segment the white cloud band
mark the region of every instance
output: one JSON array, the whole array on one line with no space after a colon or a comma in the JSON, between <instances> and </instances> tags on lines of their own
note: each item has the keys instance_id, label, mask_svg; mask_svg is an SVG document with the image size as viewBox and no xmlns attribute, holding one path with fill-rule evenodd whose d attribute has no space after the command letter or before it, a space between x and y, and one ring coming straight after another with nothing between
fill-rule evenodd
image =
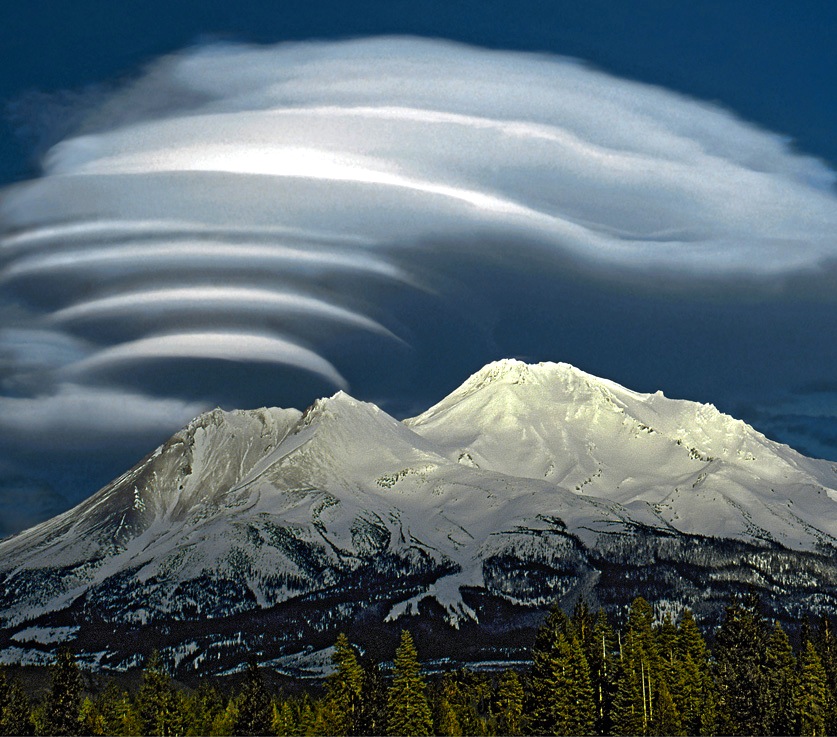
<instances>
[{"instance_id":1,"label":"white cloud band","mask_svg":"<svg viewBox=\"0 0 837 737\"><path fill-rule=\"evenodd\" d=\"M227 45L193 49L160 60L90 113L82 130L47 152L42 178L8 190L0 201L0 281L28 311L19 329L50 338L27 346L20 333L0 335L5 387L24 387L37 367L38 381L63 383L68 376L94 383L102 370L164 358L276 363L345 386L338 352L371 337L386 348L401 344L424 319L409 300L436 297L443 315L468 280L460 264L511 261L543 284L559 277L569 261L600 277L627 276L650 292L664 277L687 290L730 279L765 280L817 273L837 260L837 203L834 173L821 162L794 152L780 137L742 122L726 111L657 88L621 80L566 59L475 49L449 43L408 38L262 47ZM36 414L68 411L63 388L53 399L7 398L11 409L30 401ZM157 413L163 423L182 416L178 411ZM95 401L85 392L75 392L73 401Z\"/></svg>"}]
</instances>

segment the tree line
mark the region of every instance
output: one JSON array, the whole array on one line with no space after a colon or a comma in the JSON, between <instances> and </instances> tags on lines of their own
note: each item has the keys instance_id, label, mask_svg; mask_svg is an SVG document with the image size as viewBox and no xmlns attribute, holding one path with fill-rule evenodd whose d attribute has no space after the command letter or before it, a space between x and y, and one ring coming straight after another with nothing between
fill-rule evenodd
<instances>
[{"instance_id":1,"label":"tree line","mask_svg":"<svg viewBox=\"0 0 837 737\"><path fill-rule=\"evenodd\" d=\"M422 672L419 656L409 631L403 632L390 670L363 660L344 634L336 638L332 669L320 693L271 694L257 665L251 661L239 686L225 691L208 679L192 692L176 686L156 652L146 663L139 686L133 693L110 681L98 694L85 694L79 667L69 649L62 649L50 667L51 683L45 696L33 704L19 683L0 669L0 735L311 735L812 735L837 734L837 642L830 619L824 616L814 627L803 621L795 649L782 626L765 618L755 597L747 595L730 604L713 636L711 650L689 610L675 622L669 615L657 620L650 604L640 597L632 603L624 626L616 629L602 610L595 614L581 601L570 615L555 607L537 633L528 667L494 674L462 669L432 676Z\"/></svg>"}]
</instances>

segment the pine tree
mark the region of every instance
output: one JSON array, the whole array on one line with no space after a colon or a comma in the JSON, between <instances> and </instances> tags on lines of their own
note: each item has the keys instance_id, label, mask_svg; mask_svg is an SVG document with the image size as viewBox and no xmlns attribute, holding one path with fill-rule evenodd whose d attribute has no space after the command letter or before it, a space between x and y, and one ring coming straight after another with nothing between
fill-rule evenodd
<instances>
[{"instance_id":1,"label":"pine tree","mask_svg":"<svg viewBox=\"0 0 837 737\"><path fill-rule=\"evenodd\" d=\"M632 602L629 610L627 626L628 633L634 635L645 649L648 655L657 652L656 643L656 639L654 635L654 612L652 607L649 602L642 597L636 597Z\"/></svg>"},{"instance_id":2,"label":"pine tree","mask_svg":"<svg viewBox=\"0 0 837 737\"><path fill-rule=\"evenodd\" d=\"M204 680L198 688L185 702L185 706L187 717L185 721L187 737L195 737L210 734L215 719L224 711L225 702L217 688Z\"/></svg>"},{"instance_id":3,"label":"pine tree","mask_svg":"<svg viewBox=\"0 0 837 737\"><path fill-rule=\"evenodd\" d=\"M821 660L826 676L825 734L837 734L837 641L831 620L826 616L822 616L814 634L813 641Z\"/></svg>"},{"instance_id":4,"label":"pine tree","mask_svg":"<svg viewBox=\"0 0 837 737\"><path fill-rule=\"evenodd\" d=\"M213 722L210 734L216 737L232 737L235 733L235 726L239 716L236 698L230 698L227 702L224 709L216 716Z\"/></svg>"},{"instance_id":5,"label":"pine tree","mask_svg":"<svg viewBox=\"0 0 837 737\"><path fill-rule=\"evenodd\" d=\"M519 676L513 670L506 670L502 675L499 682L497 697L497 730L500 735L514 736L523 734L523 717L524 691Z\"/></svg>"},{"instance_id":6,"label":"pine tree","mask_svg":"<svg viewBox=\"0 0 837 737\"><path fill-rule=\"evenodd\" d=\"M650 724L650 733L654 735L680 735L684 734L679 713L670 693L665 680L659 680L653 702L653 714Z\"/></svg>"},{"instance_id":7,"label":"pine tree","mask_svg":"<svg viewBox=\"0 0 837 737\"><path fill-rule=\"evenodd\" d=\"M527 728L536 734L562 734L583 735L593 733L595 708L588 664L572 623L559 609L555 608L537 634L533 654L532 686L531 690L532 716Z\"/></svg>"},{"instance_id":8,"label":"pine tree","mask_svg":"<svg viewBox=\"0 0 837 737\"><path fill-rule=\"evenodd\" d=\"M799 653L804 653L807 647L808 641L813 641L814 637L811 625L810 619L806 614L803 618L799 628Z\"/></svg>"},{"instance_id":9,"label":"pine tree","mask_svg":"<svg viewBox=\"0 0 837 737\"><path fill-rule=\"evenodd\" d=\"M662 620L654 629L655 644L659 659L660 668L655 682L654 699L651 705L652 711L651 729L654 734L669 734L674 735L682 733L682 723L679 709L672 695L672 691L677 692L680 672L678 656L678 629L670 614L666 612Z\"/></svg>"},{"instance_id":10,"label":"pine tree","mask_svg":"<svg viewBox=\"0 0 837 737\"><path fill-rule=\"evenodd\" d=\"M387 689L378 664L374 662L367 662L363 669L362 697L357 718L357 733L364 735L379 735L386 733L387 717Z\"/></svg>"},{"instance_id":11,"label":"pine tree","mask_svg":"<svg viewBox=\"0 0 837 737\"><path fill-rule=\"evenodd\" d=\"M796 690L796 660L789 639L780 624L776 622L766 646L765 657L765 720L768 734L779 735L787 735L795 733L797 720L794 698Z\"/></svg>"},{"instance_id":12,"label":"pine tree","mask_svg":"<svg viewBox=\"0 0 837 737\"><path fill-rule=\"evenodd\" d=\"M292 706L288 700L274 702L273 707L273 715L271 725L271 732L278 737L292 737L297 734L297 725Z\"/></svg>"},{"instance_id":13,"label":"pine tree","mask_svg":"<svg viewBox=\"0 0 837 737\"><path fill-rule=\"evenodd\" d=\"M799 718L799 734L816 736L825 735L826 688L826 674L819 656L812 642L808 640L805 644L805 649L800 653L799 678L794 701Z\"/></svg>"},{"instance_id":14,"label":"pine tree","mask_svg":"<svg viewBox=\"0 0 837 737\"><path fill-rule=\"evenodd\" d=\"M159 652L155 650L150 657L143 671L141 683L134 702L134 709L144 735L156 735L167 737L181 732L181 715L183 710L180 697L175 691L171 678L166 671Z\"/></svg>"},{"instance_id":15,"label":"pine tree","mask_svg":"<svg viewBox=\"0 0 837 737\"><path fill-rule=\"evenodd\" d=\"M96 707L98 712L102 717L105 735L129 735L142 734L142 725L138 716L132 705L130 695L119 687L114 681L109 681L105 688L96 699Z\"/></svg>"},{"instance_id":16,"label":"pine tree","mask_svg":"<svg viewBox=\"0 0 837 737\"><path fill-rule=\"evenodd\" d=\"M653 610L648 602L638 596L631 605L625 636L620 650L619 675L611 715L611 734L652 734L655 716L655 702L661 681L665 680L665 670L653 627Z\"/></svg>"},{"instance_id":17,"label":"pine tree","mask_svg":"<svg viewBox=\"0 0 837 737\"><path fill-rule=\"evenodd\" d=\"M665 671L670 674L673 673L677 654L677 650L678 630L672 619L670 614L666 613L661 623L655 630L656 647L659 654Z\"/></svg>"},{"instance_id":18,"label":"pine tree","mask_svg":"<svg viewBox=\"0 0 837 737\"><path fill-rule=\"evenodd\" d=\"M318 734L319 727L318 723L320 708L320 704L313 704L310 695L304 692L300 696L291 698L281 698L273 702L272 707L271 733L280 737L309 737ZM361 732L365 734L383 734L379 731Z\"/></svg>"},{"instance_id":19,"label":"pine tree","mask_svg":"<svg viewBox=\"0 0 837 737\"><path fill-rule=\"evenodd\" d=\"M64 647L58 653L54 662L50 667L51 677L51 689L44 702L42 731L46 734L59 735L77 735L81 733L80 712L82 693L82 679L74 655Z\"/></svg>"},{"instance_id":20,"label":"pine tree","mask_svg":"<svg viewBox=\"0 0 837 737\"><path fill-rule=\"evenodd\" d=\"M595 733L600 734L609 734L611 726L610 710L616 690L616 674L617 670L616 645L617 640L604 611L600 609L593 624L591 636L585 648L585 653L588 663L595 707Z\"/></svg>"},{"instance_id":21,"label":"pine tree","mask_svg":"<svg viewBox=\"0 0 837 737\"><path fill-rule=\"evenodd\" d=\"M270 733L273 713L271 699L257 665L252 659L248 664L244 681L235 700L236 713L233 722L233 731L235 735L265 735Z\"/></svg>"},{"instance_id":22,"label":"pine tree","mask_svg":"<svg viewBox=\"0 0 837 737\"><path fill-rule=\"evenodd\" d=\"M314 706L314 715L313 726L307 730L306 735L309 737L330 737L332 730L330 726L339 721L339 716L334 712L333 704L325 700L318 700Z\"/></svg>"},{"instance_id":23,"label":"pine tree","mask_svg":"<svg viewBox=\"0 0 837 737\"><path fill-rule=\"evenodd\" d=\"M82 700L79 718L81 725L80 733L85 735L98 736L102 736L107 734L104 719L93 700L87 697Z\"/></svg>"},{"instance_id":24,"label":"pine tree","mask_svg":"<svg viewBox=\"0 0 837 737\"><path fill-rule=\"evenodd\" d=\"M404 629L395 656L393 681L387 695L387 732L391 735L403 735L407 737L415 735L431 735L433 727L431 711L425 693L426 687L420 672L417 652L410 633Z\"/></svg>"},{"instance_id":25,"label":"pine tree","mask_svg":"<svg viewBox=\"0 0 837 737\"><path fill-rule=\"evenodd\" d=\"M593 632L596 622L587 602L583 598L579 598L575 605L571 619L574 634L577 638L586 652L591 645L593 637Z\"/></svg>"},{"instance_id":26,"label":"pine tree","mask_svg":"<svg viewBox=\"0 0 837 737\"><path fill-rule=\"evenodd\" d=\"M314 730L315 716L313 706L309 700L305 700L300 706L297 721L297 735L303 735L307 736L315 734Z\"/></svg>"},{"instance_id":27,"label":"pine tree","mask_svg":"<svg viewBox=\"0 0 837 737\"><path fill-rule=\"evenodd\" d=\"M647 682L646 697L650 704L654 690L653 685L665 676L666 669L658 644L658 639L654 626L654 612L650 604L643 597L637 597L631 604L627 623L626 644L627 649L632 652L632 658Z\"/></svg>"},{"instance_id":28,"label":"pine tree","mask_svg":"<svg viewBox=\"0 0 837 737\"><path fill-rule=\"evenodd\" d=\"M354 650L345 634L340 633L337 639L332 659L335 669L326 680L326 709L331 718L325 729L329 734L339 736L356 734L364 677L363 670L359 664Z\"/></svg>"},{"instance_id":29,"label":"pine tree","mask_svg":"<svg viewBox=\"0 0 837 737\"><path fill-rule=\"evenodd\" d=\"M0 667L0 735L34 735L34 724L31 717L31 707L28 699L17 681L7 678L5 671Z\"/></svg>"},{"instance_id":30,"label":"pine tree","mask_svg":"<svg viewBox=\"0 0 837 737\"><path fill-rule=\"evenodd\" d=\"M736 601L726 608L723 621L717 633L715 646L718 730L721 734L738 735L765 734L767 730L767 684L765 674L765 655L768 633L757 596L750 595Z\"/></svg>"},{"instance_id":31,"label":"pine tree","mask_svg":"<svg viewBox=\"0 0 837 737\"><path fill-rule=\"evenodd\" d=\"M647 704L643 687L645 676L643 669L634 666L631 652L626 653L623 647L623 654L617 664L615 676L615 691L613 701L610 707L610 735L643 735L648 733L648 723Z\"/></svg>"},{"instance_id":32,"label":"pine tree","mask_svg":"<svg viewBox=\"0 0 837 737\"><path fill-rule=\"evenodd\" d=\"M490 681L484 676L464 668L444 675L433 691L431 701L433 705L434 726L437 734L452 733L467 735L485 734L489 728L489 716L492 691Z\"/></svg>"},{"instance_id":33,"label":"pine tree","mask_svg":"<svg viewBox=\"0 0 837 737\"><path fill-rule=\"evenodd\" d=\"M689 735L707 735L714 734L715 726L715 689L711 671L709 653L705 642L690 611L685 610L678 624L676 648L676 664L674 678L670 685L672 696L680 714L683 728Z\"/></svg>"},{"instance_id":34,"label":"pine tree","mask_svg":"<svg viewBox=\"0 0 837 737\"><path fill-rule=\"evenodd\" d=\"M460 725L457 715L456 710L444 696L436 700L436 709L437 713L434 722L434 734L443 737L461 737L464 733Z\"/></svg>"}]
</instances>

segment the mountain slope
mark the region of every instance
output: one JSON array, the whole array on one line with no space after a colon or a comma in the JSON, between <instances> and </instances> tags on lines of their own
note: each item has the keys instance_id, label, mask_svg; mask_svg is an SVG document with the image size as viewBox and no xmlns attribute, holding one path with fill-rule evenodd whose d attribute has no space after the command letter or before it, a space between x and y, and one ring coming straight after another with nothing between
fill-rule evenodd
<instances>
[{"instance_id":1,"label":"mountain slope","mask_svg":"<svg viewBox=\"0 0 837 737\"><path fill-rule=\"evenodd\" d=\"M713 406L637 393L564 364L528 365L518 361L503 361L487 366L441 402L405 424L419 434L445 447L450 457L465 453L478 467L516 476L546 479L584 495L606 498L636 511L649 506L662 521L681 532L719 537L761 538L802 550L837 539L837 518L833 504L837 496L837 465L805 458L791 449L769 440L749 426L717 411Z\"/></svg>"},{"instance_id":2,"label":"mountain slope","mask_svg":"<svg viewBox=\"0 0 837 737\"><path fill-rule=\"evenodd\" d=\"M54 645L42 632L72 632L78 646L99 667L128 668L136 661L131 650L156 640L179 667L201 672L231 667L255 641L265 656L287 657L300 649L303 631L313 641L369 617L379 627L397 627L399 617L414 613L434 631L455 624L479 639L483 627L512 632L553 599L584 595L618 608L639 591L658 600L679 599L711 616L728 593L745 583L762 587L777 611L828 606L836 601L834 554L837 535L837 470L832 464L803 457L709 406L636 393L563 364L529 365L511 359L488 365L427 412L401 423L378 408L339 392L304 411L271 409L203 414L135 467L76 508L0 543L0 646L34 659ZM485 643L465 659L499 658ZM123 633L123 643L113 643L114 629Z\"/></svg>"}]
</instances>

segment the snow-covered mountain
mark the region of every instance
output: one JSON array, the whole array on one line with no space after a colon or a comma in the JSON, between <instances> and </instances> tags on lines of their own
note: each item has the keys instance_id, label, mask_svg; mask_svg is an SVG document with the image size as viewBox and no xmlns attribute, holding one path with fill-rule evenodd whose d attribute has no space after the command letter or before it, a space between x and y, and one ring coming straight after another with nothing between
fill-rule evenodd
<instances>
[{"instance_id":1,"label":"snow-covered mountain","mask_svg":"<svg viewBox=\"0 0 837 737\"><path fill-rule=\"evenodd\" d=\"M619 607L640 592L662 607L688 605L710 618L735 589L755 585L778 614L832 607L837 601L837 465L804 457L708 405L637 393L567 365L506 360L488 365L424 414L402 422L341 392L305 410L214 411L201 416L133 468L74 509L0 543L0 646L5 660L36 660L68 636L88 659L102 667L131 667L136 653L157 645L182 671L221 672L253 653L281 668L310 647L331 642L338 628L354 628L361 641L414 622L434 634L459 626L464 660L506 660L528 644L521 636L546 604L583 595L606 606Z\"/></svg>"}]
</instances>

